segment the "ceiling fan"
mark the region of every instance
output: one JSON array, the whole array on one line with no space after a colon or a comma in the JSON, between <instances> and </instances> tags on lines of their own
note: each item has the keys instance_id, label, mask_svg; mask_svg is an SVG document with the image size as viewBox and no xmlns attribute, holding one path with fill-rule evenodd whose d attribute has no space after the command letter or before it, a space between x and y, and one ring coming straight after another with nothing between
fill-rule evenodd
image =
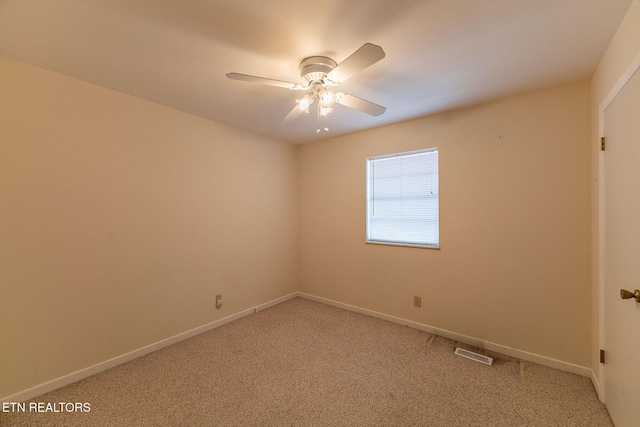
<instances>
[{"instance_id":1,"label":"ceiling fan","mask_svg":"<svg viewBox=\"0 0 640 427\"><path fill-rule=\"evenodd\" d=\"M339 64L326 56L314 56L303 59L299 66L301 79L300 83L294 83L237 73L229 73L225 75L231 79L308 92L301 99L296 99L296 104L282 121L284 123L291 122L304 113L309 113L309 107L317 101L318 128L315 132L320 133L320 118L324 116L325 122L324 130L328 132L327 118L336 103L377 117L386 111L385 107L343 92L334 92L329 89L345 81L361 71L384 58L385 54L381 47L370 43L366 43Z\"/></svg>"}]
</instances>

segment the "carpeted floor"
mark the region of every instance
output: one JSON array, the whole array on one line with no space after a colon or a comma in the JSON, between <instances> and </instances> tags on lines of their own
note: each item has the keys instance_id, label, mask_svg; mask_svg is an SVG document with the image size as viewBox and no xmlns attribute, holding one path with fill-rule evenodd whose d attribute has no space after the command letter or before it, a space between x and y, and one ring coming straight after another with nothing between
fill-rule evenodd
<instances>
[{"instance_id":1,"label":"carpeted floor","mask_svg":"<svg viewBox=\"0 0 640 427\"><path fill-rule=\"evenodd\" d=\"M55 413L0 413L0 426L374 426L613 426L606 409L599 401L589 379L466 346L456 342L392 323L302 299L296 298L34 399L42 404L60 402L89 402L91 412ZM452 354L457 345L494 357L494 366L487 366Z\"/></svg>"}]
</instances>

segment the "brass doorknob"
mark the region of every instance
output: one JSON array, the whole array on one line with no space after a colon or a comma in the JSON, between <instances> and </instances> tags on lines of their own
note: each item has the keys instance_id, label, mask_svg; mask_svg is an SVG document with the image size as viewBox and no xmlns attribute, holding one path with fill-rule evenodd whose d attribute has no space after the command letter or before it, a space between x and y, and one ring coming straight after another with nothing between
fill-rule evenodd
<instances>
[{"instance_id":1,"label":"brass doorknob","mask_svg":"<svg viewBox=\"0 0 640 427\"><path fill-rule=\"evenodd\" d=\"M640 302L640 290L636 289L633 293L624 289L620 289L620 297L623 299L627 299L634 298L636 302Z\"/></svg>"}]
</instances>

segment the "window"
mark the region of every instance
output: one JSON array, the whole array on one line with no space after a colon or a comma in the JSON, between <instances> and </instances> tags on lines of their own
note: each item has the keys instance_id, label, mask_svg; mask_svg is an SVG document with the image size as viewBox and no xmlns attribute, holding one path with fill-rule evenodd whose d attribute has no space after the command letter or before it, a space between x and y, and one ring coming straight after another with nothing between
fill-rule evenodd
<instances>
[{"instance_id":1,"label":"window","mask_svg":"<svg viewBox=\"0 0 640 427\"><path fill-rule=\"evenodd\" d=\"M421 150L367 158L367 211L366 216L367 242L439 248L438 156L438 148Z\"/></svg>"}]
</instances>

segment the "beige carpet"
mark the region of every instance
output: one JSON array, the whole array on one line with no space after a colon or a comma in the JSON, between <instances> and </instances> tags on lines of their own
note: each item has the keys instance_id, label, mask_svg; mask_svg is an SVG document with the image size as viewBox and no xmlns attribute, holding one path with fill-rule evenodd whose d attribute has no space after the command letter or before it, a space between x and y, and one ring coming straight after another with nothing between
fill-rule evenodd
<instances>
[{"instance_id":1,"label":"beige carpet","mask_svg":"<svg viewBox=\"0 0 640 427\"><path fill-rule=\"evenodd\" d=\"M459 343L381 320L297 298L34 399L35 402L90 402L89 413L0 413L0 425L5 426L514 426L612 426L606 408L599 402L589 379L492 353L480 351L495 358L493 366L487 366L452 354L454 350Z\"/></svg>"}]
</instances>

